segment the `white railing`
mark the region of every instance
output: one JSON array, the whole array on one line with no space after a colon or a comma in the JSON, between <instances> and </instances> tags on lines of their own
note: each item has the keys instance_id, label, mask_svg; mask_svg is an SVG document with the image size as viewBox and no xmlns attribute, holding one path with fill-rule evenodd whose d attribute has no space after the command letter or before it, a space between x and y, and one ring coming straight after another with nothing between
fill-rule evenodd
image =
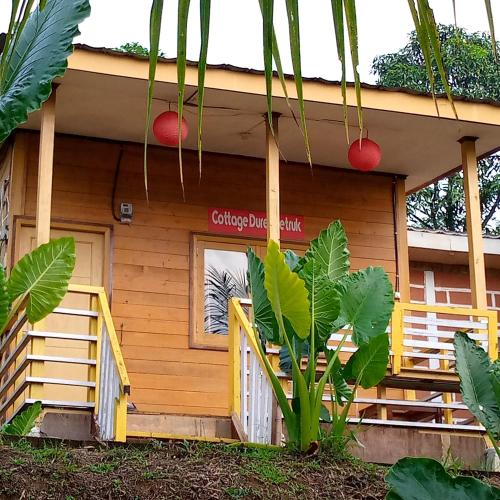
<instances>
[{"instance_id":1,"label":"white railing","mask_svg":"<svg viewBox=\"0 0 500 500\"><path fill-rule=\"evenodd\" d=\"M59 325L58 329L67 329L67 321L61 321L62 316L78 318L79 333L64 331L46 331L30 329L24 312L12 325L0 344L0 422L6 422L13 418L25 405L40 401L44 407L75 409L85 409L94 412L100 440L126 441L127 396L130 385L111 317L104 288L70 284L68 292L87 295L90 308L57 307L46 324Z\"/></svg>"},{"instance_id":2,"label":"white railing","mask_svg":"<svg viewBox=\"0 0 500 500\"><path fill-rule=\"evenodd\" d=\"M273 444L274 421L282 418L277 416L277 407L272 386L265 369L257 344L254 332L240 304L250 305L248 301L233 299L230 306L230 378L231 382L230 401L231 412L238 418L242 428L240 439L255 443L266 444Z\"/></svg>"}]
</instances>

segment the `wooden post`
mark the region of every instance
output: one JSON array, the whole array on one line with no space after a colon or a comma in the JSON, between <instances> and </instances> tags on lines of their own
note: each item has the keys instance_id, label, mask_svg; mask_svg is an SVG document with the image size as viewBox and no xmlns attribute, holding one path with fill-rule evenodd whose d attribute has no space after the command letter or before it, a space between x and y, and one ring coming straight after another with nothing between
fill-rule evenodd
<instances>
[{"instance_id":1,"label":"wooden post","mask_svg":"<svg viewBox=\"0 0 500 500\"><path fill-rule=\"evenodd\" d=\"M405 180L399 177L395 179L395 224L397 260L397 279L398 289L400 296L400 302L405 303L410 303L410 297L409 255L408 248L407 225L406 193Z\"/></svg>"},{"instance_id":2,"label":"wooden post","mask_svg":"<svg viewBox=\"0 0 500 500\"><path fill-rule=\"evenodd\" d=\"M478 180L477 159L475 145L477 137L464 137L459 140L461 145L466 211L466 224L468 243L469 265L470 281L472 300L472 307L480 309L487 309L486 283L484 259L482 229L482 222Z\"/></svg>"},{"instance_id":3,"label":"wooden post","mask_svg":"<svg viewBox=\"0 0 500 500\"><path fill-rule=\"evenodd\" d=\"M52 195L53 157L54 150L55 118L56 90L54 89L50 97L42 106L39 155L36 221L37 246L48 242L50 238L51 203Z\"/></svg>"},{"instance_id":4,"label":"wooden post","mask_svg":"<svg viewBox=\"0 0 500 500\"><path fill-rule=\"evenodd\" d=\"M278 122L279 114L273 112L272 119L274 137L266 115L266 200L267 222L267 237L268 241L272 239L280 244L280 201L279 178L279 150L277 145L278 135Z\"/></svg>"}]
</instances>

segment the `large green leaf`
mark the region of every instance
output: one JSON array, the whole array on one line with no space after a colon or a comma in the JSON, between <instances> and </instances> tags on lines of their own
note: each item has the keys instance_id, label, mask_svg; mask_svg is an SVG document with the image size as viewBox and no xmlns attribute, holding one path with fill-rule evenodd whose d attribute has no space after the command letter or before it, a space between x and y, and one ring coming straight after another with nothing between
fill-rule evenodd
<instances>
[{"instance_id":1,"label":"large green leaf","mask_svg":"<svg viewBox=\"0 0 500 500\"><path fill-rule=\"evenodd\" d=\"M358 346L367 342L373 337L377 336L386 331L394 306L394 295L392 285L385 271L379 267L370 267L352 274L342 280L338 286L340 293L340 323L350 324L353 330L353 340Z\"/></svg>"},{"instance_id":2,"label":"large green leaf","mask_svg":"<svg viewBox=\"0 0 500 500\"><path fill-rule=\"evenodd\" d=\"M8 317L10 308L10 304L9 295L7 291L7 283L3 266L0 265L0 335L4 333L2 328L4 327Z\"/></svg>"},{"instance_id":3,"label":"large green leaf","mask_svg":"<svg viewBox=\"0 0 500 500\"><path fill-rule=\"evenodd\" d=\"M397 500L491 500L500 499L500 490L472 477L466 477L462 476L452 477L438 461L428 458L415 458L405 457L397 462L388 472L384 480L392 487L386 499Z\"/></svg>"},{"instance_id":4,"label":"large green leaf","mask_svg":"<svg viewBox=\"0 0 500 500\"><path fill-rule=\"evenodd\" d=\"M17 436L24 436L28 434L34 426L37 419L41 413L42 409L41 401L37 401L20 413L9 423L3 426L1 430L2 434Z\"/></svg>"},{"instance_id":5,"label":"large green leaf","mask_svg":"<svg viewBox=\"0 0 500 500\"><path fill-rule=\"evenodd\" d=\"M327 341L332 331L332 325L339 315L340 305L340 297L334 283L325 274L321 272L321 267L318 262L314 260L310 260L304 266L300 274L305 283L309 294L309 298L311 305L311 317L314 324L314 329L315 337L318 341L315 345L316 350L321 349Z\"/></svg>"},{"instance_id":6,"label":"large green leaf","mask_svg":"<svg viewBox=\"0 0 500 500\"><path fill-rule=\"evenodd\" d=\"M47 316L60 303L67 291L68 286L75 264L75 241L71 236L50 241L25 255L14 267L7 283L7 288L11 302L19 297L28 297L26 313L30 322L35 323Z\"/></svg>"},{"instance_id":7,"label":"large green leaf","mask_svg":"<svg viewBox=\"0 0 500 500\"><path fill-rule=\"evenodd\" d=\"M146 108L145 139L144 137L144 179L146 198L149 199L148 190L147 157L148 138L151 121L152 103L154 92L154 87L157 63L159 52L159 42L163 9L163 0L152 0L150 15L149 38L150 38L149 61L148 88Z\"/></svg>"},{"instance_id":8,"label":"large green leaf","mask_svg":"<svg viewBox=\"0 0 500 500\"><path fill-rule=\"evenodd\" d=\"M253 308L253 316L255 324L260 334L272 343L279 343L280 339L279 331L277 321L267 294L264 284L264 265L251 248L248 248L247 252L248 268L247 274Z\"/></svg>"},{"instance_id":9,"label":"large green leaf","mask_svg":"<svg viewBox=\"0 0 500 500\"><path fill-rule=\"evenodd\" d=\"M311 242L310 247L307 251L305 257L305 261L313 260L317 262L322 270L332 281L336 281L345 276L348 272L350 264L349 259L349 252L347 248L347 238L341 222L337 220L329 225L327 229L321 231L318 237Z\"/></svg>"},{"instance_id":10,"label":"large green leaf","mask_svg":"<svg viewBox=\"0 0 500 500\"><path fill-rule=\"evenodd\" d=\"M463 400L472 413L496 439L500 439L500 407L496 395L493 379L496 379L493 367L486 352L464 333L457 332L454 341L456 361L456 371L458 372Z\"/></svg>"},{"instance_id":11,"label":"large green leaf","mask_svg":"<svg viewBox=\"0 0 500 500\"><path fill-rule=\"evenodd\" d=\"M182 129L183 111L185 87L185 79L187 60L187 27L190 4L190 0L178 0L177 45L177 59L176 63L177 69L178 101L178 150L179 172L183 198L185 200L185 193L183 173L182 150Z\"/></svg>"},{"instance_id":12,"label":"large green leaf","mask_svg":"<svg viewBox=\"0 0 500 500\"><path fill-rule=\"evenodd\" d=\"M299 17L299 4L298 0L286 0L286 8L288 20L289 30L290 50L294 77L295 81L300 119L306 153L309 164L312 166L312 161L308 136L303 93L303 82L301 68L300 28Z\"/></svg>"},{"instance_id":13,"label":"large green leaf","mask_svg":"<svg viewBox=\"0 0 500 500\"><path fill-rule=\"evenodd\" d=\"M19 27L18 35L12 38L3 61L2 76L0 83L0 143L17 127L26 121L29 113L40 108L42 103L49 97L52 87L52 82L55 78L64 74L67 66L67 59L73 50L73 38L79 34L78 26L90 13L89 0L48 0L43 10L35 9L27 21L23 28Z\"/></svg>"},{"instance_id":14,"label":"large green leaf","mask_svg":"<svg viewBox=\"0 0 500 500\"><path fill-rule=\"evenodd\" d=\"M349 380L354 378L360 386L366 389L376 386L382 380L386 374L389 356L389 341L387 333L373 337L366 343L361 346L349 359L344 369L344 377Z\"/></svg>"},{"instance_id":15,"label":"large green leaf","mask_svg":"<svg viewBox=\"0 0 500 500\"><path fill-rule=\"evenodd\" d=\"M273 69L273 55L274 41L273 37L274 33L273 19L274 15L274 0L262 0L261 9L263 25L262 37L263 43L263 55L266 86L267 113L269 126L273 133L274 134L272 115L272 102L273 98L272 93Z\"/></svg>"},{"instance_id":16,"label":"large green leaf","mask_svg":"<svg viewBox=\"0 0 500 500\"><path fill-rule=\"evenodd\" d=\"M210 24L211 0L200 0L200 37L201 41L198 68L198 146L199 168L199 180L201 180L202 170L202 134L203 112L205 88L205 80L207 61L208 48Z\"/></svg>"},{"instance_id":17,"label":"large green leaf","mask_svg":"<svg viewBox=\"0 0 500 500\"><path fill-rule=\"evenodd\" d=\"M265 287L273 310L276 316L282 335L285 329L284 326L283 317L287 318L294 331L299 338L304 339L309 336L311 323L310 308L307 289L303 280L301 280L297 274L291 271L285 262L284 254L280 252L278 244L271 240L268 245L267 253L264 264L265 274Z\"/></svg>"}]
</instances>

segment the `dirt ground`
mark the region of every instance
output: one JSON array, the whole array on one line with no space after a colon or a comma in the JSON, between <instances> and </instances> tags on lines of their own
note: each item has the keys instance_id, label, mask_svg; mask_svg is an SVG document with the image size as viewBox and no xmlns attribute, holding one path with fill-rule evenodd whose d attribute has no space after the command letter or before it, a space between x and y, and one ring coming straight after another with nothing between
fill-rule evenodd
<instances>
[{"instance_id":1,"label":"dirt ground","mask_svg":"<svg viewBox=\"0 0 500 500\"><path fill-rule=\"evenodd\" d=\"M171 499L228 499L233 498L258 499L384 499L387 490L384 480L385 468L355 460L335 460L331 453L323 452L312 458L299 457L290 452L270 449L243 448L239 446L184 442L152 442L109 448L89 446L71 447L55 442L20 440L0 445L0 499Z\"/></svg>"}]
</instances>

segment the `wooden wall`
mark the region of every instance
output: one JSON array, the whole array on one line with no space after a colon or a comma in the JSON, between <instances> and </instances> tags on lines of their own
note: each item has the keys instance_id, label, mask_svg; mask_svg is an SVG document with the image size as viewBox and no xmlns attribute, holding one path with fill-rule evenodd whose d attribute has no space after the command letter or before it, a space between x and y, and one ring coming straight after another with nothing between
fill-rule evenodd
<instances>
[{"instance_id":1,"label":"wooden wall","mask_svg":"<svg viewBox=\"0 0 500 500\"><path fill-rule=\"evenodd\" d=\"M112 248L112 312L131 380L132 392L129 399L140 411L206 415L227 415L227 353L189 348L189 249L191 232L206 232L208 226L207 207L265 210L265 173L263 160L245 159L205 153L202 179L199 184L197 153L185 152L186 203L182 200L176 150L151 147L149 158L150 204L146 204L143 183L142 145L125 145L121 171L118 182L116 202L125 201L134 203L134 219L131 226L122 225L113 220L110 207L113 180L120 144L73 137L56 137L52 213L54 218L113 225ZM382 264L394 281L395 263L392 194L392 178L387 176L360 174L318 167L311 173L308 166L283 164L281 170L282 212L304 216L306 237L312 238L333 219L340 218L348 232L353 268ZM35 215L37 178L37 134L30 134L25 215Z\"/></svg>"}]
</instances>

